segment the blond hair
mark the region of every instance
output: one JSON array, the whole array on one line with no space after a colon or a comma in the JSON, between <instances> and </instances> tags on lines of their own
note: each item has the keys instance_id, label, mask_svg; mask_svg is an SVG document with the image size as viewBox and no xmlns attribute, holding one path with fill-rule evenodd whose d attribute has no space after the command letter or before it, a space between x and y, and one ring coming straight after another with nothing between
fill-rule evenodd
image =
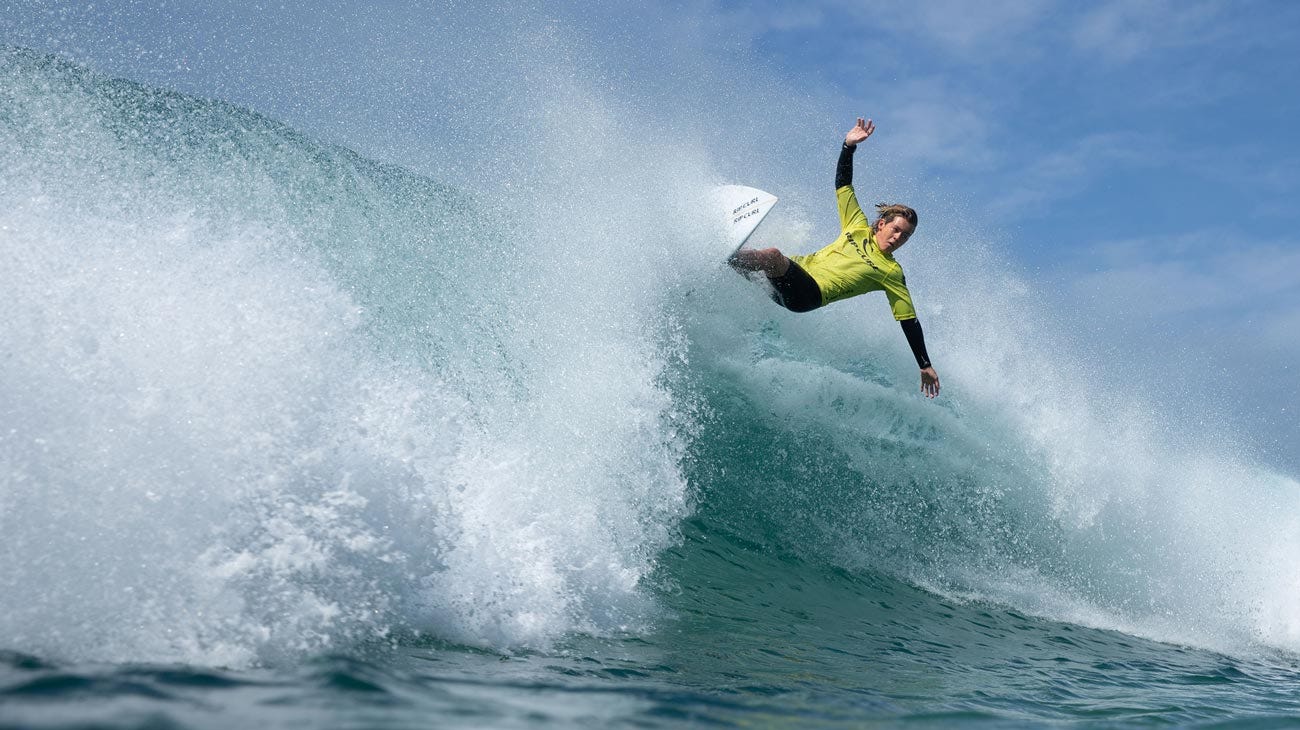
<instances>
[{"instance_id":1,"label":"blond hair","mask_svg":"<svg viewBox=\"0 0 1300 730\"><path fill-rule=\"evenodd\" d=\"M887 223L897 217L903 217L915 228L918 224L918 219L915 210L908 206L895 203L880 203L875 206L878 213L878 218L873 227L878 229L880 225Z\"/></svg>"}]
</instances>

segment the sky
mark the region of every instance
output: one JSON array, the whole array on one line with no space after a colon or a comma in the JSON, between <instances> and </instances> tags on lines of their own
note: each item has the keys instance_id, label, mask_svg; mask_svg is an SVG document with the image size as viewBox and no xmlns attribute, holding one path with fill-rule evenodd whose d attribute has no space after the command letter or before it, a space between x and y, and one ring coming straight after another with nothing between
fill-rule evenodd
<instances>
[{"instance_id":1,"label":"sky","mask_svg":"<svg viewBox=\"0 0 1300 730\"><path fill-rule=\"evenodd\" d=\"M1275 464L1300 473L1300 146L1300 2L1254 0L983 0L848 0L638 3L280 2L68 2L16 0L0 20L0 41L53 52L115 75L245 105L320 137L436 176L461 174L475 159L449 159L438 137L478 140L488 164L499 156L499 124L508 124L509 104L459 93L458 74L529 74L512 32L524 21L559 36L598 83L636 87L645 96L683 105L711 103L691 96L689 79L748 69L739 79L770 78L765 98L789 99L700 140L721 149L737 138L780 140L763 148L772 157L806 158L807 141L841 134L859 114L876 120L883 156L897 171L972 210L970 235L995 240L1012 266L1054 300L1066 329L1085 333L1116 382L1161 399L1211 393ZM824 159L790 170L821 170Z\"/></svg>"},{"instance_id":2,"label":"sky","mask_svg":"<svg viewBox=\"0 0 1300 730\"><path fill-rule=\"evenodd\" d=\"M912 165L996 218L989 227L1080 331L1091 331L1106 343L1116 382L1136 382L1157 401L1187 393L1218 393L1277 461L1295 469L1300 445L1300 158L1300 3L1139 0L1085 3L1019 0L973 3L934 0L919 2L801 4L796 11L743 3L758 52L794 78L824 86L844 101L845 114L887 97L879 123L907 130L890 142L902 149Z\"/></svg>"}]
</instances>

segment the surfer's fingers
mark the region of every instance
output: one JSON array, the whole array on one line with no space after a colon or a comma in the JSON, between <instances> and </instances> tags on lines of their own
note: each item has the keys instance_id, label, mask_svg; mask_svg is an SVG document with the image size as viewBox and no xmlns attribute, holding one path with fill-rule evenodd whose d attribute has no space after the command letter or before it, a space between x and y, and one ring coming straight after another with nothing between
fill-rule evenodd
<instances>
[{"instance_id":1,"label":"surfer's fingers","mask_svg":"<svg viewBox=\"0 0 1300 730\"><path fill-rule=\"evenodd\" d=\"M933 398L937 396L939 391L939 381L937 375L929 378L923 375L921 385L921 389L924 395L929 398Z\"/></svg>"}]
</instances>

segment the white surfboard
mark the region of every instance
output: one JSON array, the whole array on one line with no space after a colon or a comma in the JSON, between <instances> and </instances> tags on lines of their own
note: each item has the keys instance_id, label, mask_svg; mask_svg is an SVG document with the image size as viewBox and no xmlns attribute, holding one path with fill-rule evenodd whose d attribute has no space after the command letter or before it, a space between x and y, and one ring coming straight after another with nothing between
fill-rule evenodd
<instances>
[{"instance_id":1,"label":"white surfboard","mask_svg":"<svg viewBox=\"0 0 1300 730\"><path fill-rule=\"evenodd\" d=\"M741 248L779 199L775 196L755 188L737 185L723 185L712 190L713 201L721 216L722 246L725 259Z\"/></svg>"}]
</instances>

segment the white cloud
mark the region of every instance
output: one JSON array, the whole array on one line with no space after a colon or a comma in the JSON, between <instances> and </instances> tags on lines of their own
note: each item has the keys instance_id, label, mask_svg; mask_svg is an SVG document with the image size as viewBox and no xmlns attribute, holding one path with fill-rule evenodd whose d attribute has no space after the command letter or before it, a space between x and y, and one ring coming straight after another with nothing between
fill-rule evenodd
<instances>
[{"instance_id":1,"label":"white cloud","mask_svg":"<svg viewBox=\"0 0 1300 730\"><path fill-rule=\"evenodd\" d=\"M1100 60L1112 63L1127 63L1143 55L1172 48L1202 44L1218 39L1226 29L1218 22L1222 16L1219 3L1190 0L1114 0L1086 11L1074 30L1073 40L1078 50Z\"/></svg>"},{"instance_id":2,"label":"white cloud","mask_svg":"<svg viewBox=\"0 0 1300 730\"><path fill-rule=\"evenodd\" d=\"M1300 359L1300 306L1294 306L1288 309L1278 309L1268 321L1264 322L1260 330L1261 341L1269 347L1280 352L1289 352L1296 356L1290 359L1293 363Z\"/></svg>"},{"instance_id":3,"label":"white cloud","mask_svg":"<svg viewBox=\"0 0 1300 730\"><path fill-rule=\"evenodd\" d=\"M971 3L964 0L934 0L930 2L899 4L907 10L898 17L913 23L912 15L926 39L955 55L985 55L1012 47L1008 40L1026 33L1046 17L1051 9L1051 5L1043 0L985 0L979 3Z\"/></svg>"},{"instance_id":4,"label":"white cloud","mask_svg":"<svg viewBox=\"0 0 1300 730\"><path fill-rule=\"evenodd\" d=\"M1190 265L1185 261L1145 262L1127 267L1100 271L1082 275L1076 279L1072 289L1082 297L1097 302L1100 309L1154 321L1166 319L1171 316L1208 310L1215 314L1228 308L1238 293L1233 285L1215 276L1213 271Z\"/></svg>"},{"instance_id":5,"label":"white cloud","mask_svg":"<svg viewBox=\"0 0 1300 730\"><path fill-rule=\"evenodd\" d=\"M1287 347L1300 355L1300 328L1287 330L1295 320L1295 303L1300 300L1300 247L1294 242L1245 243L1234 228L1214 225L1181 235L1120 240L1103 240L1065 261L1062 271L1087 272L1073 275L1070 289L1079 301L1094 300L1098 308L1116 313L1127 313L1148 321L1149 326L1182 329L1188 321L1250 320L1264 331L1274 333L1291 332Z\"/></svg>"},{"instance_id":6,"label":"white cloud","mask_svg":"<svg viewBox=\"0 0 1300 730\"><path fill-rule=\"evenodd\" d=\"M996 214L1025 215L1049 202L1060 200L1079 193L1100 177L1120 169L1152 164L1161 158L1159 144L1138 134L1126 132L1107 132L1093 134L1076 140L1067 146L1032 158L1027 162L1022 162L1023 154L1014 152L1002 158L1003 163L1016 167L1014 174L1004 175L1009 187L991 201L989 207Z\"/></svg>"},{"instance_id":7,"label":"white cloud","mask_svg":"<svg viewBox=\"0 0 1300 730\"><path fill-rule=\"evenodd\" d=\"M706 2L693 8L679 19L677 8L649 7L644 9L648 22L676 27L681 26L680 31L695 36L697 41L706 34L731 37L735 41L747 44L768 33L778 33L822 27L827 21L825 6L811 2L794 5L767 5L760 3L747 4L724 9L716 3Z\"/></svg>"},{"instance_id":8,"label":"white cloud","mask_svg":"<svg viewBox=\"0 0 1300 730\"><path fill-rule=\"evenodd\" d=\"M1184 235L1102 242L1063 262L1056 271L1058 309L1083 332L1103 327L1114 353L1143 372L1158 374L1159 382L1189 384L1182 392L1198 392L1197 399L1213 397L1253 428L1268 428L1269 440L1279 445L1281 458L1300 466L1294 447L1300 436L1300 367L1300 317L1300 241L1281 241L1257 244L1240 241L1234 229L1215 226ZM1203 407L1199 399L1191 408Z\"/></svg>"},{"instance_id":9,"label":"white cloud","mask_svg":"<svg viewBox=\"0 0 1300 730\"><path fill-rule=\"evenodd\" d=\"M898 85L903 92L889 98L886 113L889 124L890 148L899 157L926 165L973 168L983 168L990 165L994 159L988 143L992 128L990 120L994 118L987 100L955 89L942 80L930 79Z\"/></svg>"},{"instance_id":10,"label":"white cloud","mask_svg":"<svg viewBox=\"0 0 1300 730\"><path fill-rule=\"evenodd\" d=\"M919 3L908 0L810 0L793 5L773 2L750 3L735 9L717 9L716 13L742 32L754 36L775 32L823 29L830 33L846 31L862 39L863 47L880 47L872 38L891 37L906 41L908 47L919 42L942 54L957 57L966 63L1002 57L1008 51L1019 53L1027 45L1023 42L1008 42L1013 37L1032 38L1034 29L1053 13L1053 0L984 0L978 4L964 0L929 0Z\"/></svg>"},{"instance_id":11,"label":"white cloud","mask_svg":"<svg viewBox=\"0 0 1300 730\"><path fill-rule=\"evenodd\" d=\"M764 16L766 25L773 30L781 31L819 27L827 21L823 9L807 4L783 5L773 9Z\"/></svg>"}]
</instances>

